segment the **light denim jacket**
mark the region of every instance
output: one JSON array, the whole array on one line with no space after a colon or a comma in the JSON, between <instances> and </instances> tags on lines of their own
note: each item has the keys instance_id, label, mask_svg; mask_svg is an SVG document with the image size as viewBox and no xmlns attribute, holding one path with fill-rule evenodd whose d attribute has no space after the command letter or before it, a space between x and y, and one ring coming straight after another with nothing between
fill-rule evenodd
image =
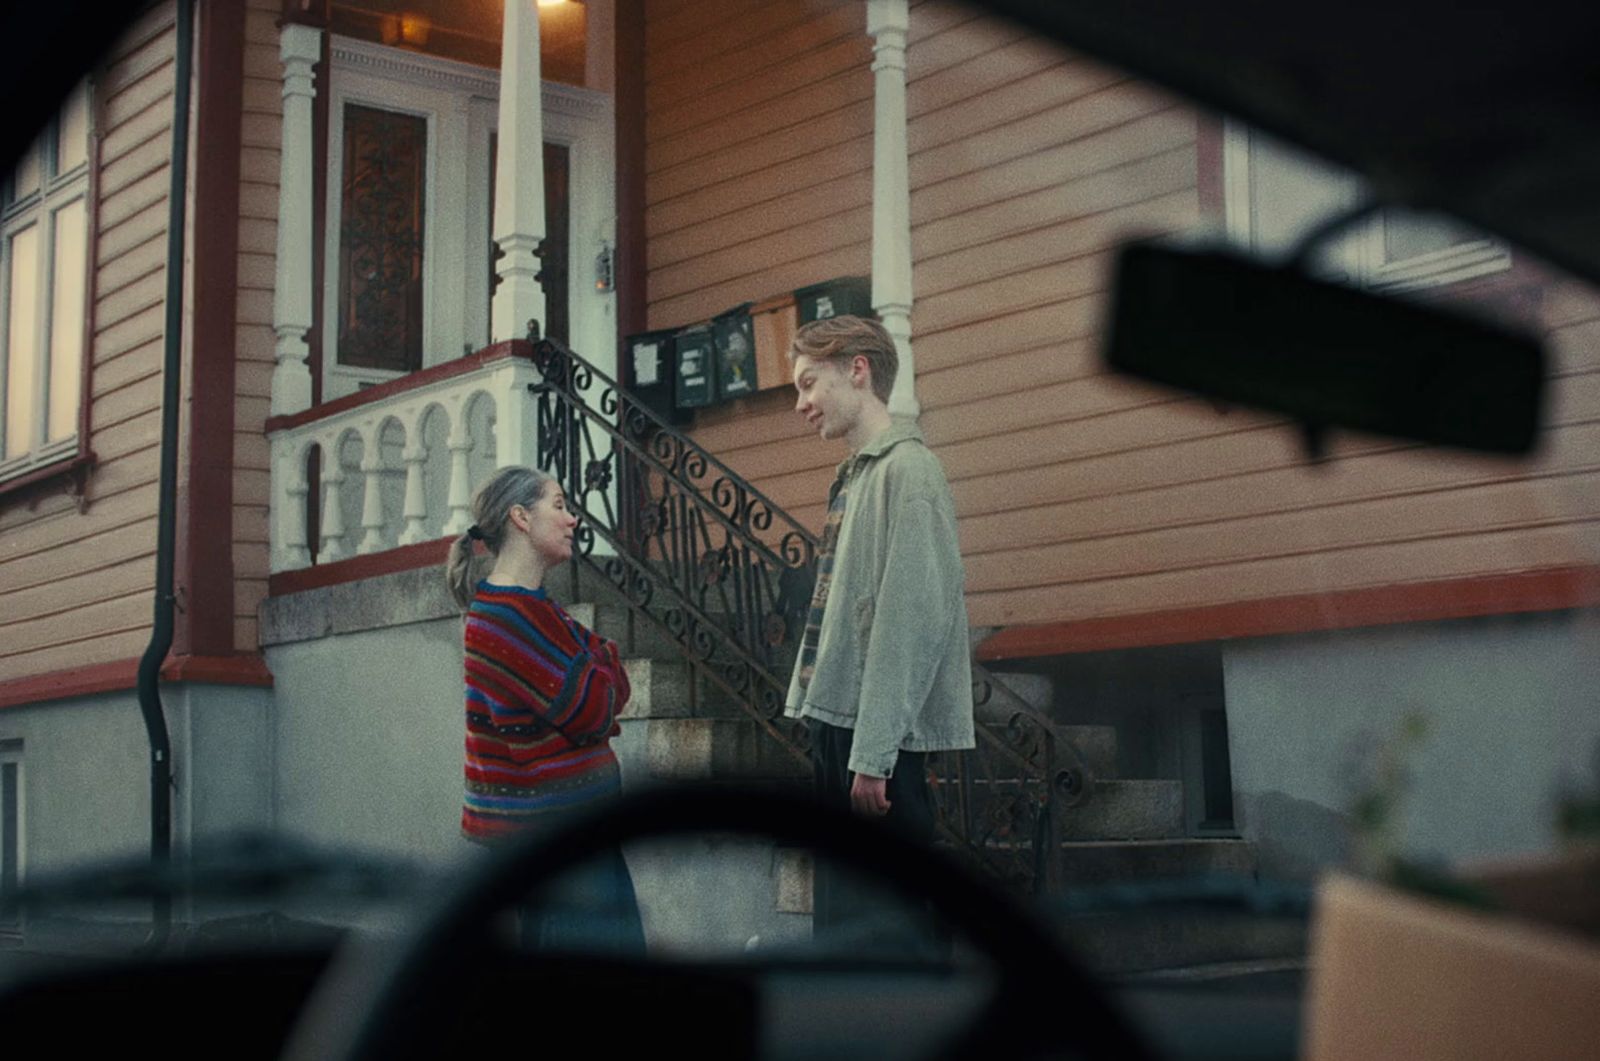
<instances>
[{"instance_id":1,"label":"light denim jacket","mask_svg":"<svg viewBox=\"0 0 1600 1061\"><path fill-rule=\"evenodd\" d=\"M975 745L964 574L957 539L954 507L945 473L913 422L899 419L840 466L839 476L849 478L849 490L834 557L831 587L821 622L814 673L808 687L801 690L797 666L786 700L786 713L855 730L849 770L875 777L891 777L899 749L920 752L970 748Z\"/></svg>"}]
</instances>

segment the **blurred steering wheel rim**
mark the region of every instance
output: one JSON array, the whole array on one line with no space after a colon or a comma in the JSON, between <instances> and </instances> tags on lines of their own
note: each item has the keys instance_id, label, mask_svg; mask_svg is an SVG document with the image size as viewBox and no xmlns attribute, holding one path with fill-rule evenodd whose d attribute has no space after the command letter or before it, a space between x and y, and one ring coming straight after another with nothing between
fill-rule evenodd
<instances>
[{"instance_id":1,"label":"blurred steering wheel rim","mask_svg":"<svg viewBox=\"0 0 1600 1061\"><path fill-rule=\"evenodd\" d=\"M373 1061L391 1056L410 1022L419 1020L411 1000L428 997L456 954L484 938L491 919L528 893L609 846L707 832L740 834L804 846L880 879L905 898L926 902L994 962L998 981L994 998L938 1055L943 1057L1022 1056L1054 1042L1082 1057L1143 1059L1155 1056L1105 992L1069 954L1052 928L947 856L915 844L883 824L805 798L764 791L684 786L627 793L543 836L514 841L471 869L458 887L447 890L410 931L388 941L352 934L313 989L285 1044L284 1061Z\"/></svg>"}]
</instances>

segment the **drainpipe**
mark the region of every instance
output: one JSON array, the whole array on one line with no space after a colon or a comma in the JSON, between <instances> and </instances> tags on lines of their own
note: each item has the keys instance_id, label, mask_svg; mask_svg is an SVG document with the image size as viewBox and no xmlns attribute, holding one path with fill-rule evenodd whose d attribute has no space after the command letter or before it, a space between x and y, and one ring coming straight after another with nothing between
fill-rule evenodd
<instances>
[{"instance_id":1,"label":"drainpipe","mask_svg":"<svg viewBox=\"0 0 1600 1061\"><path fill-rule=\"evenodd\" d=\"M191 70L193 42L193 0L177 0L174 112L170 172L164 367L156 582L151 639L139 663L137 691L149 741L151 773L151 864L157 878L164 877L172 846L172 793L171 744L159 692L160 671L174 638L174 567L184 265ZM170 936L172 896L158 889L152 900L152 929L141 949L159 952Z\"/></svg>"}]
</instances>

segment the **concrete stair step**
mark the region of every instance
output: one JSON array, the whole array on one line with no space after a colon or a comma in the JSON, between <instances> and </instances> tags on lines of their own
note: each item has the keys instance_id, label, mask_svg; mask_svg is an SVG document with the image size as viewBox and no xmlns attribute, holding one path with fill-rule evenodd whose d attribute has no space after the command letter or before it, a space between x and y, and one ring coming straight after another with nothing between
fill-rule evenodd
<instances>
[{"instance_id":1,"label":"concrete stair step","mask_svg":"<svg viewBox=\"0 0 1600 1061\"><path fill-rule=\"evenodd\" d=\"M624 658L623 663L633 689L629 704L621 716L625 719L646 718L697 718L739 720L750 719L749 714L741 699L703 675L693 676L690 664L647 658Z\"/></svg>"},{"instance_id":2,"label":"concrete stair step","mask_svg":"<svg viewBox=\"0 0 1600 1061\"><path fill-rule=\"evenodd\" d=\"M683 663L670 663L648 658L624 659L623 664L633 691L620 719L688 718L692 715L691 680L689 666Z\"/></svg>"},{"instance_id":3,"label":"concrete stair step","mask_svg":"<svg viewBox=\"0 0 1600 1061\"><path fill-rule=\"evenodd\" d=\"M1063 844L1060 882L1063 889L1127 882L1180 879L1216 874L1253 878L1257 870L1257 859L1254 845L1242 839L1182 839L1099 841L1070 841Z\"/></svg>"},{"instance_id":4,"label":"concrete stair step","mask_svg":"<svg viewBox=\"0 0 1600 1061\"><path fill-rule=\"evenodd\" d=\"M683 653L676 638L647 618L634 616L630 608L622 603L582 602L568 608L569 613L579 622L618 644L624 657L657 659L667 661L677 661L683 659Z\"/></svg>"},{"instance_id":5,"label":"concrete stair step","mask_svg":"<svg viewBox=\"0 0 1600 1061\"><path fill-rule=\"evenodd\" d=\"M1174 840L1183 838L1185 829L1182 782L1170 780L1098 780L1090 798L1081 804L1063 811L1060 832L1064 841ZM1013 779L973 781L974 799L983 800L989 787L1007 794L1023 782Z\"/></svg>"},{"instance_id":6,"label":"concrete stair step","mask_svg":"<svg viewBox=\"0 0 1600 1061\"><path fill-rule=\"evenodd\" d=\"M1083 803L1064 812L1061 823L1061 835L1065 840L1129 840L1178 838L1184 836L1185 824L1182 782L1174 780L1097 780L1091 797Z\"/></svg>"},{"instance_id":7,"label":"concrete stair step","mask_svg":"<svg viewBox=\"0 0 1600 1061\"><path fill-rule=\"evenodd\" d=\"M773 739L754 719L678 718L652 717L647 725L645 763L650 776L659 780L688 781L777 781L810 779L811 767Z\"/></svg>"},{"instance_id":8,"label":"concrete stair step","mask_svg":"<svg viewBox=\"0 0 1600 1061\"><path fill-rule=\"evenodd\" d=\"M1203 908L1132 910L1052 918L1072 953L1098 974L1119 974L1231 963L1304 958L1307 950L1307 925L1303 919Z\"/></svg>"},{"instance_id":9,"label":"concrete stair step","mask_svg":"<svg viewBox=\"0 0 1600 1061\"><path fill-rule=\"evenodd\" d=\"M1076 725L1058 727L1095 779L1108 780L1116 778L1117 746L1117 734L1114 725ZM1017 777L1023 768L1004 755L990 755L989 760L997 778L1004 779ZM986 726L1004 741L1005 737L1005 723L986 723L980 719L979 726Z\"/></svg>"},{"instance_id":10,"label":"concrete stair step","mask_svg":"<svg viewBox=\"0 0 1600 1061\"><path fill-rule=\"evenodd\" d=\"M1118 743L1116 727L1109 725L1073 725L1060 727L1091 775L1098 780L1113 780L1118 776L1117 765Z\"/></svg>"}]
</instances>

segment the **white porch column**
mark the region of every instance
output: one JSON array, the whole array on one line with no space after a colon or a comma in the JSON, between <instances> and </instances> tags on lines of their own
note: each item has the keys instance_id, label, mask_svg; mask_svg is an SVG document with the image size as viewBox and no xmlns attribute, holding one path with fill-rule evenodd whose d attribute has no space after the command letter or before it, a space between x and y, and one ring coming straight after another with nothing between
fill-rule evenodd
<instances>
[{"instance_id":1,"label":"white porch column","mask_svg":"<svg viewBox=\"0 0 1600 1061\"><path fill-rule=\"evenodd\" d=\"M276 336L276 363L271 383L271 413L277 416L309 409L312 393L306 336L312 324L313 113L312 102L315 92L312 68L321 55L321 30L303 25L287 24L281 31L280 54L284 69L276 266L273 323Z\"/></svg>"},{"instance_id":2,"label":"white porch column","mask_svg":"<svg viewBox=\"0 0 1600 1061\"><path fill-rule=\"evenodd\" d=\"M897 346L900 366L889 404L891 414L915 416L921 411L915 393L915 371L911 340L912 276L906 85L906 47L909 23L907 0L868 0L867 30L874 40L875 112L872 265L872 304Z\"/></svg>"},{"instance_id":3,"label":"white porch column","mask_svg":"<svg viewBox=\"0 0 1600 1061\"><path fill-rule=\"evenodd\" d=\"M538 320L545 332L545 298L535 277L541 266L535 252L545 233L539 25L537 7L533 0L505 0L498 124L493 237L503 254L496 265L499 282L491 306L491 340L498 341L524 338L529 320Z\"/></svg>"}]
</instances>

